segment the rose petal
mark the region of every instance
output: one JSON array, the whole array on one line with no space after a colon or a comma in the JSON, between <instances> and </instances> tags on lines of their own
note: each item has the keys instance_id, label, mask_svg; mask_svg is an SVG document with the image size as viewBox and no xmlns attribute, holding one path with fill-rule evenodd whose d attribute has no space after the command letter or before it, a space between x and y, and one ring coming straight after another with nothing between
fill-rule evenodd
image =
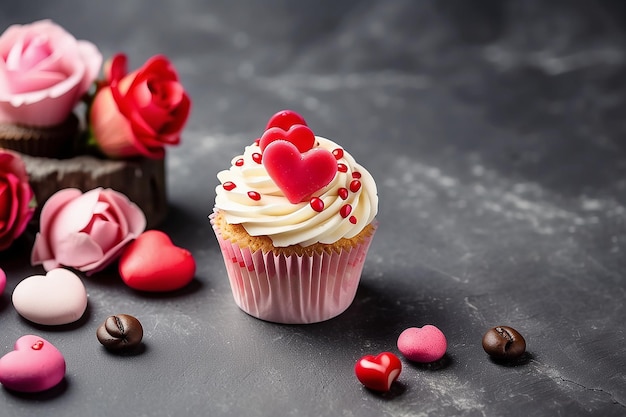
<instances>
[{"instance_id":1,"label":"rose petal","mask_svg":"<svg viewBox=\"0 0 626 417\"><path fill-rule=\"evenodd\" d=\"M170 121L162 127L161 131L161 135L166 135L179 136L182 129L187 120L190 113L191 107L191 101L186 93L182 99L177 108L172 111Z\"/></svg>"},{"instance_id":2,"label":"rose petal","mask_svg":"<svg viewBox=\"0 0 626 417\"><path fill-rule=\"evenodd\" d=\"M182 87L179 83L171 82L162 83L158 82L156 83L147 83L134 91L133 95L140 114L143 120L157 132L161 132L162 127L172 123L173 119L173 112L185 95Z\"/></svg>"},{"instance_id":3,"label":"rose petal","mask_svg":"<svg viewBox=\"0 0 626 417\"><path fill-rule=\"evenodd\" d=\"M99 271L103 269L117 259L121 255L122 251L127 244L134 239L128 236L112 248L99 259L94 262L84 265L78 268L80 270L86 272L86 275L90 275Z\"/></svg>"},{"instance_id":4,"label":"rose petal","mask_svg":"<svg viewBox=\"0 0 626 417\"><path fill-rule=\"evenodd\" d=\"M40 216L40 229L43 234L47 236L50 232L51 221L54 219L60 209L68 203L82 194L82 193L79 189L71 188L65 188L67 189L62 189L53 194L46 202L43 207Z\"/></svg>"},{"instance_id":5,"label":"rose petal","mask_svg":"<svg viewBox=\"0 0 626 417\"><path fill-rule=\"evenodd\" d=\"M127 64L128 60L126 54L118 53L109 60L105 69L105 76L108 82L118 81L122 79L127 73Z\"/></svg>"},{"instance_id":6,"label":"rose petal","mask_svg":"<svg viewBox=\"0 0 626 417\"><path fill-rule=\"evenodd\" d=\"M63 236L63 239L57 241L54 246L55 252L55 260L62 265L78 268L79 269L85 265L95 262L101 259L104 254L100 246L86 233L79 232L77 233L68 233Z\"/></svg>"},{"instance_id":7,"label":"rose petal","mask_svg":"<svg viewBox=\"0 0 626 417\"><path fill-rule=\"evenodd\" d=\"M80 87L80 95L81 95L88 91L99 74L103 59L102 55L95 44L87 41L79 40L77 43L77 51L80 56L85 67L85 71L83 77Z\"/></svg>"},{"instance_id":8,"label":"rose petal","mask_svg":"<svg viewBox=\"0 0 626 417\"><path fill-rule=\"evenodd\" d=\"M46 263L54 260L54 255L44 235L40 232L36 234L34 244L31 253L31 265L35 265L44 264L44 269L49 270L46 266ZM58 265L52 265L51 268L58 266Z\"/></svg>"},{"instance_id":9,"label":"rose petal","mask_svg":"<svg viewBox=\"0 0 626 417\"><path fill-rule=\"evenodd\" d=\"M14 175L9 173L4 176L4 178L0 179L0 183L4 186L0 193L4 194L4 199L7 206L3 211L1 218L4 224L0 229L0 238L7 236L12 241L15 236L14 233L14 224L18 215L20 202L17 197L18 196L17 192L20 184L19 179Z\"/></svg>"},{"instance_id":10,"label":"rose petal","mask_svg":"<svg viewBox=\"0 0 626 417\"><path fill-rule=\"evenodd\" d=\"M51 55L51 49L45 36L35 36L26 47L23 52L20 61L19 69L23 71L27 71L35 67L46 58Z\"/></svg>"},{"instance_id":11,"label":"rose petal","mask_svg":"<svg viewBox=\"0 0 626 417\"><path fill-rule=\"evenodd\" d=\"M122 237L120 233L120 226L116 223L95 218L90 227L89 234L94 242L95 242L101 247L103 252L106 253L119 242Z\"/></svg>"},{"instance_id":12,"label":"rose petal","mask_svg":"<svg viewBox=\"0 0 626 417\"><path fill-rule=\"evenodd\" d=\"M126 226L122 228L122 224L120 221L120 226L124 234L128 234L134 237L138 236L145 230L146 224L146 218L144 213L136 204L132 202L123 194L116 192L107 195L108 200L115 209L118 210L118 217L125 220Z\"/></svg>"},{"instance_id":13,"label":"rose petal","mask_svg":"<svg viewBox=\"0 0 626 417\"><path fill-rule=\"evenodd\" d=\"M40 216L40 232L37 233L31 254L31 265L44 264L44 269L49 270L47 264L52 268L58 266L58 263L47 261L54 260L54 246L51 245L48 239L53 222L58 212L69 202L83 193L79 189L67 188L56 192L47 200L42 209Z\"/></svg>"},{"instance_id":14,"label":"rose petal","mask_svg":"<svg viewBox=\"0 0 626 417\"><path fill-rule=\"evenodd\" d=\"M96 94L89 114L92 131L102 152L113 158L134 156L141 154L135 145L136 140L129 122L124 115L120 113L111 93L111 87L104 87Z\"/></svg>"},{"instance_id":15,"label":"rose petal","mask_svg":"<svg viewBox=\"0 0 626 417\"><path fill-rule=\"evenodd\" d=\"M7 74L10 91L13 94L27 94L31 91L36 90L40 90L50 88L67 78L64 74L56 72L45 72L27 72L9 73Z\"/></svg>"},{"instance_id":16,"label":"rose petal","mask_svg":"<svg viewBox=\"0 0 626 417\"><path fill-rule=\"evenodd\" d=\"M110 206L106 201L101 201L105 199L106 199L106 190L102 190L100 194L99 199L93 209L93 214L98 215L105 215Z\"/></svg>"},{"instance_id":17,"label":"rose petal","mask_svg":"<svg viewBox=\"0 0 626 417\"><path fill-rule=\"evenodd\" d=\"M7 182L4 178L0 177L0 220L7 218L9 215L11 207L11 201L12 197L11 195L9 186Z\"/></svg>"},{"instance_id":18,"label":"rose petal","mask_svg":"<svg viewBox=\"0 0 626 417\"><path fill-rule=\"evenodd\" d=\"M102 188L97 188L76 197L64 205L63 209L58 211L48 231L47 237L51 246L56 248L65 240L67 235L80 232L90 223L93 214L93 210L98 201L99 196ZM55 250L55 254L58 260L58 255Z\"/></svg>"}]
</instances>

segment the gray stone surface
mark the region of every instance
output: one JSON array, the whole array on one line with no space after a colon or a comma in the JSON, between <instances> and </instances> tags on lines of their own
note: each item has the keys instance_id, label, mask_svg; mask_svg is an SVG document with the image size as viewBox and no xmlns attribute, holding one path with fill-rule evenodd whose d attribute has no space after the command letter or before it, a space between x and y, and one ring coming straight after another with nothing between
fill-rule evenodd
<instances>
[{"instance_id":1,"label":"gray stone surface","mask_svg":"<svg viewBox=\"0 0 626 417\"><path fill-rule=\"evenodd\" d=\"M32 332L47 338L63 351L69 364L65 383L44 395L17 395L1 389L3 416L38 414L53 416L115 415L308 416L469 416L586 415L619 416L626 414L626 336L623 322L626 287L626 100L625 7L621 1L342 1L228 1L126 2L115 0L96 4L67 1L10 3L2 6L0 27L51 17L78 37L94 41L106 56L124 50L134 68L156 52L171 57L195 103L182 145L167 152L170 213L161 229L196 256L198 273L190 287L176 294L150 296L128 290L113 270L85 279L89 294L89 312L79 323L61 328L37 327L21 319L11 305L10 292L23 277L43 271L26 263L32 237L28 234L0 258L9 279L0 303L0 348L7 352L18 337ZM377 179L380 198L379 225L354 304L338 318L313 326L284 326L259 321L238 310L232 300L221 257L207 217L212 208L217 172L259 134L271 114L286 107L301 112L316 132L342 143ZM402 329L431 323L445 332L449 343L446 359L435 366L420 366L403 361L404 370L391 392L381 396L363 388L353 375L354 364L362 355L397 349L394 343ZM94 331L109 314L130 313L143 322L145 350L136 356L111 356L97 342ZM516 367L492 362L481 348L481 337L489 327L501 324L513 326L526 337L530 357Z\"/></svg>"}]
</instances>

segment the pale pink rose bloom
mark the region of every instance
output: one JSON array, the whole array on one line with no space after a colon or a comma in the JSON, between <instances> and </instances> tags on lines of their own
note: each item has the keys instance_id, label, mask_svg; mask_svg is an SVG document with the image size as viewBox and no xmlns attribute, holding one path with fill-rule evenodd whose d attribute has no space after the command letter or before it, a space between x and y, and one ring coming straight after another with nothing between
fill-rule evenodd
<instances>
[{"instance_id":1,"label":"pale pink rose bloom","mask_svg":"<svg viewBox=\"0 0 626 417\"><path fill-rule=\"evenodd\" d=\"M31 256L31 263L35 265L42 264L46 271L62 266L71 267L89 274L99 271L117 259L125 246L143 232L146 226L145 216L141 209L123 194L111 189L98 188L82 193L79 189L67 188L57 192L48 199L42 209L40 220L40 230L36 237Z\"/></svg>"},{"instance_id":2,"label":"pale pink rose bloom","mask_svg":"<svg viewBox=\"0 0 626 417\"><path fill-rule=\"evenodd\" d=\"M43 20L24 25L11 25L0 37L0 123L8 123L32 126L53 126L61 123L66 119L97 77L102 64L102 54L92 42L78 40L64 29L50 20Z\"/></svg>"}]
</instances>

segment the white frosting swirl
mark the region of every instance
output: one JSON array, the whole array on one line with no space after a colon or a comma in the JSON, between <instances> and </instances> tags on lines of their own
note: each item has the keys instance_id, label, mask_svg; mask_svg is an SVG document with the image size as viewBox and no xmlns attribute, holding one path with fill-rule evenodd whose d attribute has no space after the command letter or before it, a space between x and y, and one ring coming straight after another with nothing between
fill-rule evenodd
<instances>
[{"instance_id":1,"label":"white frosting swirl","mask_svg":"<svg viewBox=\"0 0 626 417\"><path fill-rule=\"evenodd\" d=\"M221 183L216 188L215 207L225 215L226 221L230 224L241 224L251 236L268 236L276 248L299 244L304 247L317 243L332 244L343 238L351 238L359 234L376 217L378 206L377 188L373 178L367 170L356 162L350 154L331 140L316 136L316 146L332 152L339 149L342 157L336 157L338 164L341 168L329 184L312 195L322 200L325 208L320 212L316 211L309 201L291 204L268 174L262 163L257 162L262 149L256 143L246 147L243 155L233 158L230 169L219 172L217 176ZM349 205L352 211L347 215L342 209L345 205ZM250 197L249 192L256 192L260 196L259 200ZM360 188L350 187L351 183L356 180L360 182Z\"/></svg>"}]
</instances>

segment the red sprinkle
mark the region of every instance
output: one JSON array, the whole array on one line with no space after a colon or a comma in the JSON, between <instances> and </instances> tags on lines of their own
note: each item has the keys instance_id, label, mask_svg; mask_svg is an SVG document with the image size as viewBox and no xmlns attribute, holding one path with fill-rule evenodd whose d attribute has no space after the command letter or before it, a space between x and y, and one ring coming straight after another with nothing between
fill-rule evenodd
<instances>
[{"instance_id":1,"label":"red sprinkle","mask_svg":"<svg viewBox=\"0 0 626 417\"><path fill-rule=\"evenodd\" d=\"M262 139L259 138L255 139L254 144L258 146L259 146L260 142L260 140Z\"/></svg>"},{"instance_id":2,"label":"red sprinkle","mask_svg":"<svg viewBox=\"0 0 626 417\"><path fill-rule=\"evenodd\" d=\"M350 204L345 204L347 205L343 205L340 210L340 215L344 218L348 217L352 210L352 208Z\"/></svg>"},{"instance_id":3,"label":"red sprinkle","mask_svg":"<svg viewBox=\"0 0 626 417\"><path fill-rule=\"evenodd\" d=\"M338 160L342 158L344 156L344 152L341 148L337 148L332 151L333 156Z\"/></svg>"},{"instance_id":4,"label":"red sprinkle","mask_svg":"<svg viewBox=\"0 0 626 417\"><path fill-rule=\"evenodd\" d=\"M356 180L351 181L350 185L349 186L351 192L355 193L359 191L361 187L361 183L360 181L355 179Z\"/></svg>"},{"instance_id":5,"label":"red sprinkle","mask_svg":"<svg viewBox=\"0 0 626 417\"><path fill-rule=\"evenodd\" d=\"M257 164L261 164L262 160L262 155L259 153L253 153L252 156L253 161L257 163Z\"/></svg>"},{"instance_id":6,"label":"red sprinkle","mask_svg":"<svg viewBox=\"0 0 626 417\"><path fill-rule=\"evenodd\" d=\"M357 222L357 218L354 216L350 216L349 221L351 222L349 223L356 224Z\"/></svg>"},{"instance_id":7,"label":"red sprinkle","mask_svg":"<svg viewBox=\"0 0 626 417\"><path fill-rule=\"evenodd\" d=\"M236 184L230 181L227 181L222 185L223 187L226 191L230 191L236 188Z\"/></svg>"},{"instance_id":8,"label":"red sprinkle","mask_svg":"<svg viewBox=\"0 0 626 417\"><path fill-rule=\"evenodd\" d=\"M38 340L30 347L34 350L41 350L43 348L44 342L42 340Z\"/></svg>"},{"instance_id":9,"label":"red sprinkle","mask_svg":"<svg viewBox=\"0 0 626 417\"><path fill-rule=\"evenodd\" d=\"M348 189L342 187L338 189L338 194L341 199L346 200L348 197Z\"/></svg>"},{"instance_id":10,"label":"red sprinkle","mask_svg":"<svg viewBox=\"0 0 626 417\"><path fill-rule=\"evenodd\" d=\"M249 198L255 201L259 201L261 199L261 195L258 192L254 191L248 191L248 194Z\"/></svg>"},{"instance_id":11,"label":"red sprinkle","mask_svg":"<svg viewBox=\"0 0 626 417\"><path fill-rule=\"evenodd\" d=\"M240 158L236 160L235 163L236 166L240 167L244 165L244 159L242 158Z\"/></svg>"},{"instance_id":12,"label":"red sprinkle","mask_svg":"<svg viewBox=\"0 0 626 417\"><path fill-rule=\"evenodd\" d=\"M310 201L310 205L313 210L317 212L322 212L325 206L323 200L322 200L318 197L312 197Z\"/></svg>"},{"instance_id":13,"label":"red sprinkle","mask_svg":"<svg viewBox=\"0 0 626 417\"><path fill-rule=\"evenodd\" d=\"M348 171L348 167L344 164L342 163L338 163L338 171L344 173Z\"/></svg>"},{"instance_id":14,"label":"red sprinkle","mask_svg":"<svg viewBox=\"0 0 626 417\"><path fill-rule=\"evenodd\" d=\"M357 171L356 171L352 173L352 177L356 179L360 179L361 177L361 173Z\"/></svg>"}]
</instances>

